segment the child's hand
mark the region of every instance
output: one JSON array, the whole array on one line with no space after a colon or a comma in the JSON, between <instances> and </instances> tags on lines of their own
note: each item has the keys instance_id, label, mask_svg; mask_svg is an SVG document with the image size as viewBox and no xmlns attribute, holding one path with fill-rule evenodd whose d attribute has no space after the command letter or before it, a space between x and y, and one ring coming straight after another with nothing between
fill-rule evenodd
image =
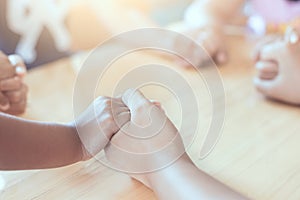
<instances>
[{"instance_id":1,"label":"child's hand","mask_svg":"<svg viewBox=\"0 0 300 200\"><path fill-rule=\"evenodd\" d=\"M189 36L197 42L197 44L201 46L206 52L197 52L197 49L199 49L199 47L191 46L185 49L189 52L185 55L192 56L191 59L200 66L212 60L216 62L218 64L223 64L228 61L227 60L228 58L227 53L224 42L224 37L222 32L219 27L211 25L208 25L204 26L195 28L191 28L187 27L183 32L185 35ZM189 63L180 61L181 65L185 67L190 67ZM186 45L178 43L178 48L182 48Z\"/></svg>"},{"instance_id":2,"label":"child's hand","mask_svg":"<svg viewBox=\"0 0 300 200\"><path fill-rule=\"evenodd\" d=\"M24 113L26 109L27 105L27 100L28 86L23 83L17 83L20 81L16 78L15 80L12 80L12 82L17 82L15 83L20 85L19 86L18 89L9 91L7 91L3 93L8 100L9 102L9 106L7 110L3 110L3 112L5 112L9 114L16 115Z\"/></svg>"},{"instance_id":3,"label":"child's hand","mask_svg":"<svg viewBox=\"0 0 300 200\"><path fill-rule=\"evenodd\" d=\"M254 79L254 83L257 89L262 93L268 97L272 98L289 103L293 104L300 105L300 88L297 86L300 85L300 61L299 57L300 53L300 43L292 44L282 39L267 44L261 47L257 56L256 67L258 71L258 76Z\"/></svg>"},{"instance_id":4,"label":"child's hand","mask_svg":"<svg viewBox=\"0 0 300 200\"><path fill-rule=\"evenodd\" d=\"M224 36L223 25L226 17L224 17L219 13L230 13L229 6L233 6L228 4L228 8L220 9L219 2L217 1L202 1L194 1L186 10L184 16L184 26L181 32L195 40L206 52L197 52L196 48L192 46L187 48L185 44L178 44L178 48L184 48L189 51L188 55L193 56L192 60L199 65L206 64L212 60L219 64L224 64L227 60L227 51L225 47L224 40ZM183 66L187 67L190 65L185 62L181 62ZM234 5L237 2L230 2Z\"/></svg>"},{"instance_id":5,"label":"child's hand","mask_svg":"<svg viewBox=\"0 0 300 200\"><path fill-rule=\"evenodd\" d=\"M105 97L99 97L75 120L76 124L77 131L82 143L82 147L83 153L82 160L87 160L96 155L105 147L115 133L117 133L122 126L129 121L130 117L129 111L127 107L123 103L121 99L117 99Z\"/></svg>"},{"instance_id":6,"label":"child's hand","mask_svg":"<svg viewBox=\"0 0 300 200\"><path fill-rule=\"evenodd\" d=\"M261 49L265 46L269 44L271 44L277 41L283 40L281 39L283 38L279 35L268 35L264 37L257 43L253 53L253 58L255 62L258 62L260 58L259 59Z\"/></svg>"},{"instance_id":7,"label":"child's hand","mask_svg":"<svg viewBox=\"0 0 300 200\"><path fill-rule=\"evenodd\" d=\"M22 79L26 72L26 68L22 60L19 56L15 55L7 56L0 51L0 111L6 112L12 114L20 114L24 112L26 108L27 98L27 86L23 83Z\"/></svg>"},{"instance_id":8,"label":"child's hand","mask_svg":"<svg viewBox=\"0 0 300 200\"><path fill-rule=\"evenodd\" d=\"M111 164L118 169L131 173L137 173L153 171L166 166L170 164L184 154L185 150L181 137L176 128L167 117L160 107L157 106L144 97L139 91L129 90L123 95L123 101L129 109L131 114L130 122L124 125L116 135L114 135L110 143L105 149L106 156L110 163Z\"/></svg>"}]
</instances>

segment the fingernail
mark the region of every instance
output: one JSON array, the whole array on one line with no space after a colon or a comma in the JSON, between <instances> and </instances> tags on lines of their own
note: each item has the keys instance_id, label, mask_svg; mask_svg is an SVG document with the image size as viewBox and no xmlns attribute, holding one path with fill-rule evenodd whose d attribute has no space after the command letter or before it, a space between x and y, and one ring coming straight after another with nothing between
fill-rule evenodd
<instances>
[{"instance_id":1,"label":"fingernail","mask_svg":"<svg viewBox=\"0 0 300 200\"><path fill-rule=\"evenodd\" d=\"M13 54L15 55L9 55L8 58L10 62L11 65L16 66L18 64L23 62L22 58L20 56Z\"/></svg>"},{"instance_id":2,"label":"fingernail","mask_svg":"<svg viewBox=\"0 0 300 200\"><path fill-rule=\"evenodd\" d=\"M26 69L25 68L21 66L17 66L15 72L16 70L16 74L20 75L24 75L26 73Z\"/></svg>"}]
</instances>

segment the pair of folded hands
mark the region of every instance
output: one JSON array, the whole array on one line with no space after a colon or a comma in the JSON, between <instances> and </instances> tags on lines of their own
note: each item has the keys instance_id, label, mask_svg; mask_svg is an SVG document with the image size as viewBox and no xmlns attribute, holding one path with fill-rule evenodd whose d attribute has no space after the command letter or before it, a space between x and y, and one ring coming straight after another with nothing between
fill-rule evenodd
<instances>
[{"instance_id":1,"label":"pair of folded hands","mask_svg":"<svg viewBox=\"0 0 300 200\"><path fill-rule=\"evenodd\" d=\"M104 149L107 159L111 166L120 170L133 173L138 172L147 172L159 169L171 163L184 154L184 147L181 136L176 128L165 114L159 104L152 102L143 96L141 92L137 90L129 89L124 93L122 97L118 98L98 97L75 121L77 131L82 143L82 160L87 160L96 155Z\"/></svg>"},{"instance_id":2,"label":"pair of folded hands","mask_svg":"<svg viewBox=\"0 0 300 200\"><path fill-rule=\"evenodd\" d=\"M82 160L87 160L95 156L104 149L106 154L106 157L112 165L122 170L138 172L151 171L155 169L163 167L173 161L184 153L184 147L180 136L176 128L167 117L158 103L153 103L146 98L138 91L131 89L124 93L121 98L98 97L71 125L76 129L82 143ZM27 101L27 85L22 81L26 72L26 68L21 58L16 55L12 55L8 56L0 51L0 111L12 114L19 114L25 112Z\"/></svg>"}]
</instances>

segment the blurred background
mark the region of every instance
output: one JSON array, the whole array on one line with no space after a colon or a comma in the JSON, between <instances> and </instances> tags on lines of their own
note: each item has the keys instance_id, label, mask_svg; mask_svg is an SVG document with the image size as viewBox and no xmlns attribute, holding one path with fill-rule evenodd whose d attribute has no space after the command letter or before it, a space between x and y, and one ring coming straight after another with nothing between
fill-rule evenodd
<instances>
[{"instance_id":1,"label":"blurred background","mask_svg":"<svg viewBox=\"0 0 300 200\"><path fill-rule=\"evenodd\" d=\"M136 0L9 0L2 0L0 3L0 50L7 54L17 53L25 60L28 67L30 68L42 65L70 55L75 52L92 49L100 43L113 35L129 30L142 27L165 26L176 21L181 20L185 9L192 0L146 0L142 1Z\"/></svg>"},{"instance_id":2,"label":"blurred background","mask_svg":"<svg viewBox=\"0 0 300 200\"><path fill-rule=\"evenodd\" d=\"M185 8L193 1L191 0L146 0L142 1L138 0L89 0L85 1L77 1L77 3L73 5L67 19L67 24L73 36L74 41L78 45L77 48L90 48L89 44L93 45L95 41L99 41L108 36L114 34L135 28L154 26L166 26L172 23L182 20ZM88 30L91 30L89 26L95 26L92 33ZM85 41L81 36L85 34L88 36ZM93 42L91 38L96 38ZM94 20L96 16L97 20Z\"/></svg>"}]
</instances>

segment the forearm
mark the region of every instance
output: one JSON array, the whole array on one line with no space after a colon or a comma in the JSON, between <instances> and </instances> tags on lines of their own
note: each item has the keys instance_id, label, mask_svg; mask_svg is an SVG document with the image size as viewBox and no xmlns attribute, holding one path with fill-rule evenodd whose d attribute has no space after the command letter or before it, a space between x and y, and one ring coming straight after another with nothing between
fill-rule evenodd
<instances>
[{"instance_id":1,"label":"forearm","mask_svg":"<svg viewBox=\"0 0 300 200\"><path fill-rule=\"evenodd\" d=\"M199 24L199 26L210 25L220 25L225 23L229 21L232 17L236 15L239 9L245 1L243 0L224 0L220 1L216 0L196 0L187 10L185 18L186 23L196 24L195 23Z\"/></svg>"},{"instance_id":2,"label":"forearm","mask_svg":"<svg viewBox=\"0 0 300 200\"><path fill-rule=\"evenodd\" d=\"M226 199L237 200L246 199L219 182L198 169L189 159L187 155L181 158L175 163L171 166L164 169L159 172L153 173L148 175L148 180L152 189L160 200L173 199L198 200L201 199L211 199L209 200L218 199Z\"/></svg>"},{"instance_id":3,"label":"forearm","mask_svg":"<svg viewBox=\"0 0 300 200\"><path fill-rule=\"evenodd\" d=\"M81 157L81 143L74 127L66 125L61 125L53 123L41 123L19 119L6 115L0 114L0 170L16 170L33 169L54 168L64 166L80 161Z\"/></svg>"}]
</instances>

